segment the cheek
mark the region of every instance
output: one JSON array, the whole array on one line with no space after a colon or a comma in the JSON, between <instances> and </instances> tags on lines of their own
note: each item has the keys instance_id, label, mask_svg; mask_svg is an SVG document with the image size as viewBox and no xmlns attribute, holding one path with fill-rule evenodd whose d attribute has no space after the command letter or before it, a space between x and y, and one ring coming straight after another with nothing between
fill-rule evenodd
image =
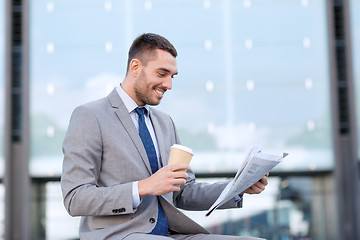
<instances>
[{"instance_id":1,"label":"cheek","mask_svg":"<svg viewBox=\"0 0 360 240\"><path fill-rule=\"evenodd\" d=\"M148 72L144 71L141 72L141 78L140 76L141 82L141 84L144 89L146 88L150 89L151 87L152 89L155 84L153 83L155 83L157 79L155 75Z\"/></svg>"}]
</instances>

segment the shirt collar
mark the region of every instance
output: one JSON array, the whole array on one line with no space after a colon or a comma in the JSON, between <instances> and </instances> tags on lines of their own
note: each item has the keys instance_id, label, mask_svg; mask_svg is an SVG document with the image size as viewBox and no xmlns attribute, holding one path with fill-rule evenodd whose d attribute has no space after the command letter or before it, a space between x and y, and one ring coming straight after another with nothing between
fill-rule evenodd
<instances>
[{"instance_id":1,"label":"shirt collar","mask_svg":"<svg viewBox=\"0 0 360 240\"><path fill-rule=\"evenodd\" d=\"M120 83L116 88L117 92L124 103L124 104L128 111L130 113L135 110L135 108L139 107L135 101L127 94L121 86ZM145 113L148 117L150 108L148 104L147 104L144 106L141 107L145 107L147 111L145 111Z\"/></svg>"}]
</instances>

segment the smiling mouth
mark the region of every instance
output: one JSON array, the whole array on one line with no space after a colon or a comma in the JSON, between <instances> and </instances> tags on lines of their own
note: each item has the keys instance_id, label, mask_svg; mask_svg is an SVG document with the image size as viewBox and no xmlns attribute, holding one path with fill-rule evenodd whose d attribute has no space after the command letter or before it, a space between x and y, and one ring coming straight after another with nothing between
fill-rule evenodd
<instances>
[{"instance_id":1,"label":"smiling mouth","mask_svg":"<svg viewBox=\"0 0 360 240\"><path fill-rule=\"evenodd\" d=\"M165 92L164 90L156 89L155 90L155 91L159 97L163 97L163 96Z\"/></svg>"}]
</instances>

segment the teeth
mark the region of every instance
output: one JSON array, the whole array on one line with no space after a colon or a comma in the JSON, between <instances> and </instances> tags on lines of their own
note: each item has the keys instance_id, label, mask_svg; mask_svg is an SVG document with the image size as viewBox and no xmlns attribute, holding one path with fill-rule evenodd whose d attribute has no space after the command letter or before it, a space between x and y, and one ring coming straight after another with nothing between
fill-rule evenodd
<instances>
[{"instance_id":1,"label":"teeth","mask_svg":"<svg viewBox=\"0 0 360 240\"><path fill-rule=\"evenodd\" d=\"M163 93L165 92L158 90L154 90L161 95L165 94Z\"/></svg>"}]
</instances>

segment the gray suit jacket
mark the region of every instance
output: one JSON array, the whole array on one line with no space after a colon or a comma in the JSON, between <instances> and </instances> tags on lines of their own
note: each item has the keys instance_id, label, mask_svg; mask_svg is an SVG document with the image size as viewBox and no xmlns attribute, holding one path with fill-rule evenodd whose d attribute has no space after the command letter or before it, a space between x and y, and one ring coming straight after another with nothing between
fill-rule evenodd
<instances>
[{"instance_id":1,"label":"gray suit jacket","mask_svg":"<svg viewBox=\"0 0 360 240\"><path fill-rule=\"evenodd\" d=\"M226 182L212 184L196 183L194 173L189 169L189 178L179 191L160 196L145 196L137 208L133 209L132 190L132 182L147 178L151 175L151 170L147 155L137 131L127 110L115 88L108 97L77 107L73 112L63 146L64 157L61 184L65 208L71 216L82 216L80 227L80 237L87 240L94 239L122 239L133 232L147 233L151 232L155 225L152 220L157 219L158 205L159 200L163 207L171 230L180 233L208 233L206 230L180 212L177 207L189 210L207 210L216 199L225 186ZM150 116L155 131L163 167L167 164L171 146L179 141L172 119L167 115L150 107ZM230 201L222 208L240 207L241 203Z\"/></svg>"}]
</instances>

